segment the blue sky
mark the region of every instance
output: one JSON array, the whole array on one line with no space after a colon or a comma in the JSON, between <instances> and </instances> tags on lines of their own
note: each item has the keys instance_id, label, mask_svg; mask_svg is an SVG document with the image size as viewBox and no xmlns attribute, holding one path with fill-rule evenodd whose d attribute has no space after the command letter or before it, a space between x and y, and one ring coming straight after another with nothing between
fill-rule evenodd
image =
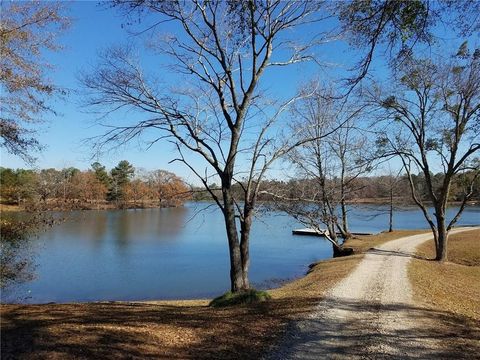
<instances>
[{"instance_id":1,"label":"blue sky","mask_svg":"<svg viewBox=\"0 0 480 360\"><path fill-rule=\"evenodd\" d=\"M102 133L102 128L95 124L95 116L84 111L77 76L80 71L89 69L95 64L97 52L101 49L110 45L129 42L133 40L121 25L125 20L116 12L103 6L99 6L97 1L82 1L69 4L67 15L73 19L71 28L59 38L66 48L58 53L48 53L45 58L56 67L49 77L58 85L69 90L69 95L63 100L57 100L52 104L61 116L49 117L47 122L38 128L38 140L47 147L38 157L36 166L40 168L60 168L73 166L82 169L88 168L93 161L97 160L109 168L114 167L121 159L127 159L136 167L151 170L160 168L172 171L182 176L188 181L196 181L185 167L178 163L168 164L176 156L171 145L164 143L156 144L147 151L138 148L137 144L132 144L127 147L92 160L92 149L84 143L85 139ZM321 48L321 60L339 64L340 68L328 67L321 70L312 64L281 68L266 74L262 84L269 89L273 89L280 95L293 94L301 84L313 77L325 78L338 76L340 69L354 65L355 52L342 42L334 42ZM22 160L1 150L1 165L5 167L29 167ZM375 61L374 73L380 77L385 75L385 63L378 56ZM155 69L159 67L158 59L142 54L149 68ZM312 29L307 28L304 35L307 36ZM170 30L166 24L162 30ZM453 46L457 46L455 40Z\"/></svg>"},{"instance_id":2,"label":"blue sky","mask_svg":"<svg viewBox=\"0 0 480 360\"><path fill-rule=\"evenodd\" d=\"M124 19L112 10L98 5L98 1L82 1L69 4L67 15L72 18L72 24L69 30L59 38L64 47L61 52L45 54L47 61L55 66L55 70L51 73L50 78L59 86L68 90L69 94L62 100L55 100L53 106L61 115L47 117L48 121L38 127L38 141L47 147L38 157L36 166L40 168L60 168L72 166L82 169L87 169L94 160L90 159L93 154L90 147L84 143L85 139L102 133L102 128L95 125L95 116L84 111L82 100L79 90L78 73L83 70L87 70L95 63L97 52L102 48L120 42L128 41L128 36L121 26ZM114 167L121 159L127 159L137 167L142 167L148 169L156 169L161 168L179 172L176 166L169 165L168 161L173 157L168 146L157 146L148 152L140 151L134 145L99 158L97 159L109 168ZM7 153L2 149L1 165L5 167L28 167L21 159Z\"/></svg>"}]
</instances>

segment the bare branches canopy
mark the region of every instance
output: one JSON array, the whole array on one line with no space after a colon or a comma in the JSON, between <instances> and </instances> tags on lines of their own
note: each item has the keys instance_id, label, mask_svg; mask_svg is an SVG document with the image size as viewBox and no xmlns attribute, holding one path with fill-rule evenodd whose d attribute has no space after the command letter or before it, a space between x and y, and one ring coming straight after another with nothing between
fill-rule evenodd
<instances>
[{"instance_id":1,"label":"bare branches canopy","mask_svg":"<svg viewBox=\"0 0 480 360\"><path fill-rule=\"evenodd\" d=\"M392 95L386 96L382 89L376 88L370 92L370 99L378 111L378 118L384 128L379 130L383 135L379 137L378 144L384 153L399 156L409 177L414 201L422 210L434 233L438 259L445 260L447 255L447 244L448 232L456 222L473 193L474 183L480 175L480 164L478 156L480 151L480 54L478 49L469 52L468 44L464 43L452 58L436 62L429 59L418 59L411 57L401 68L395 80L396 88L392 89ZM450 222L446 222L446 209L450 200L452 181L455 177L463 179L464 193L459 210ZM417 171L422 173L428 193L428 199L422 199L412 177ZM433 204L435 221L427 210L426 200ZM439 172L443 175L441 181L435 181L434 172Z\"/></svg>"},{"instance_id":2,"label":"bare branches canopy","mask_svg":"<svg viewBox=\"0 0 480 360\"><path fill-rule=\"evenodd\" d=\"M135 57L133 47L111 48L102 54L99 65L93 72L83 77L83 83L90 94L88 104L109 114L127 109L139 119L125 125L117 123L98 141L100 145L125 142L147 133L154 134L151 143L164 139L173 142L179 156L175 160L183 163L199 178L223 212L230 252L232 292L248 288L249 236L255 202L261 181L272 162L295 146L274 127L294 99L267 99L261 89L261 79L267 69L273 67L283 67L311 59L310 51L318 39L313 38L309 41L295 39L295 28L319 20L322 2L274 1L164 1L132 1L118 1L114 4L130 16L140 13L153 19L153 24L144 30L155 35L155 29L167 22L176 24L172 34L151 38L149 45L155 54L168 57L168 68L183 76L183 83L167 87L158 80L158 76L145 73ZM212 175L221 182L222 194L221 198L209 187ZM231 186L236 182L242 185L244 195L241 200L234 197ZM189 159L192 154L205 161L206 167L202 169ZM240 218L240 232L237 231L236 217Z\"/></svg>"}]
</instances>

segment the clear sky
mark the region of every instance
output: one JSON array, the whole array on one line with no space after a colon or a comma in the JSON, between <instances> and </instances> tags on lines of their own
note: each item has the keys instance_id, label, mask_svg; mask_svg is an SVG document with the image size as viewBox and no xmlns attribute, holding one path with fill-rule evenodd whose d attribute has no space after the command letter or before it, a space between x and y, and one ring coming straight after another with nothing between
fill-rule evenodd
<instances>
[{"instance_id":1,"label":"clear sky","mask_svg":"<svg viewBox=\"0 0 480 360\"><path fill-rule=\"evenodd\" d=\"M69 90L69 95L63 100L56 100L53 106L61 114L56 117L49 117L47 122L39 127L38 141L47 147L38 157L36 166L40 168L60 168L73 166L82 169L87 169L93 161L98 160L110 169L123 159L130 161L135 167L149 170L162 169L172 171L183 177L188 181L194 182L193 176L180 163L168 164L176 156L171 145L164 143L156 144L146 152L135 144L92 160L92 149L84 143L85 139L102 133L102 128L95 124L95 115L83 111L78 79L78 73L83 70L88 70L96 62L96 55L99 50L109 45L133 41L121 24L126 21L115 11L104 6L99 6L97 1L80 1L68 4L68 15L73 19L71 28L61 36L60 41L66 47L62 52L46 54L46 59L56 67L50 76L56 84ZM280 93L287 94L295 92L302 82L308 81L312 77L328 77L337 73L336 68L326 68L320 71L318 67L311 65L300 65L267 74L263 80L266 87L279 89ZM337 42L325 45L322 51L322 60L337 64L344 68L354 65L354 53L345 43ZM22 160L1 150L1 166L14 168L29 167ZM375 64L376 75L381 77L386 74L384 62L378 57ZM151 68L158 67L157 59L150 58L145 54L147 63ZM453 46L462 43L460 38Z\"/></svg>"}]
</instances>

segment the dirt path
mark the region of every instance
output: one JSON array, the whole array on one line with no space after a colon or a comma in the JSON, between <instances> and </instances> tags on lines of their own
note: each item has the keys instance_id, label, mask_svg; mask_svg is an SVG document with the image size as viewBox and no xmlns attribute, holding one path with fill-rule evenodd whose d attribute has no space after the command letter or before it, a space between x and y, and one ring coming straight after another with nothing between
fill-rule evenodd
<instances>
[{"instance_id":1,"label":"dirt path","mask_svg":"<svg viewBox=\"0 0 480 360\"><path fill-rule=\"evenodd\" d=\"M430 233L401 238L387 243L367 253L362 261L352 273L329 292L325 300L320 303L313 314L307 319L292 324L283 343L269 358L274 359L390 359L434 359L463 357L461 353L453 353L442 346L444 336L437 331L438 320L449 321L446 314L417 306L412 299L412 293L407 274L407 266L417 246L431 238ZM459 228L450 233L468 230Z\"/></svg>"}]
</instances>

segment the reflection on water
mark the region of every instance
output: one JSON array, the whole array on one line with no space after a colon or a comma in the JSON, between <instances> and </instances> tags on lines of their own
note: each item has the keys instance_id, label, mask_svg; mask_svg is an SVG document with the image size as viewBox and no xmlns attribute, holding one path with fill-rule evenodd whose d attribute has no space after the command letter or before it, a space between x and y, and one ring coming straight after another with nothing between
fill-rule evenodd
<instances>
[{"instance_id":1,"label":"reflection on water","mask_svg":"<svg viewBox=\"0 0 480 360\"><path fill-rule=\"evenodd\" d=\"M33 240L38 233L50 223L48 217L35 213L18 215L17 213L1 213L0 228L1 232L0 241L0 288L2 293L9 293L11 297L19 301L25 300L26 294L17 295L16 289L19 284L31 281L35 278L36 254L36 245Z\"/></svg>"},{"instance_id":2,"label":"reflection on water","mask_svg":"<svg viewBox=\"0 0 480 360\"><path fill-rule=\"evenodd\" d=\"M100 247L106 242L113 241L117 249L121 250L127 248L133 242L172 241L181 232L185 225L188 208L182 208L154 209L137 209L104 211L100 210L84 211L73 212L65 214L66 222L52 230L56 233L49 240L61 239L62 243L72 241L77 241L80 235L84 246Z\"/></svg>"},{"instance_id":3,"label":"reflection on water","mask_svg":"<svg viewBox=\"0 0 480 360\"><path fill-rule=\"evenodd\" d=\"M36 248L36 275L35 280L16 285L13 293L2 292L2 302L21 301L34 303L49 302L112 300L134 300L211 297L227 290L229 285L228 250L221 213L217 210L208 210L193 218L199 207L206 207L206 203L191 203L181 208L98 211L81 211L51 215L56 217L67 216L65 221L43 233L38 238L32 237L29 242ZM251 240L251 282L261 287L276 283L302 275L309 264L319 259L331 257L331 246L317 237L291 236L291 230L300 226L289 218L275 214L265 214L260 221L254 223ZM350 211L351 230L377 232L386 229L388 225L388 215L380 208L372 209L358 208ZM427 228L422 215L415 207L395 214L395 228ZM480 207L466 208L461 224L473 224L479 222Z\"/></svg>"}]
</instances>

